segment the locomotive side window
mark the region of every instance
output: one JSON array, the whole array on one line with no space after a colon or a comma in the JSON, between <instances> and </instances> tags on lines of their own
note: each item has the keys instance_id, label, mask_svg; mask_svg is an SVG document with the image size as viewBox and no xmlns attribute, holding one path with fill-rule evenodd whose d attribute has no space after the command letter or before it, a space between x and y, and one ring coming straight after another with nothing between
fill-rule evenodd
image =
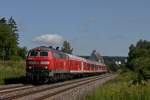
<instances>
[{"instance_id":1,"label":"locomotive side window","mask_svg":"<svg viewBox=\"0 0 150 100\"><path fill-rule=\"evenodd\" d=\"M53 52L54 59L55 58L62 58L60 59L64 58L65 60L66 56L66 55L62 53L57 52Z\"/></svg>"},{"instance_id":2,"label":"locomotive side window","mask_svg":"<svg viewBox=\"0 0 150 100\"><path fill-rule=\"evenodd\" d=\"M40 56L48 56L48 52L46 51L41 51L40 54Z\"/></svg>"},{"instance_id":3,"label":"locomotive side window","mask_svg":"<svg viewBox=\"0 0 150 100\"><path fill-rule=\"evenodd\" d=\"M53 54L54 58L62 58L62 55L60 53L54 52Z\"/></svg>"},{"instance_id":4,"label":"locomotive side window","mask_svg":"<svg viewBox=\"0 0 150 100\"><path fill-rule=\"evenodd\" d=\"M36 51L31 51L30 54L30 56L38 56L38 52Z\"/></svg>"}]
</instances>

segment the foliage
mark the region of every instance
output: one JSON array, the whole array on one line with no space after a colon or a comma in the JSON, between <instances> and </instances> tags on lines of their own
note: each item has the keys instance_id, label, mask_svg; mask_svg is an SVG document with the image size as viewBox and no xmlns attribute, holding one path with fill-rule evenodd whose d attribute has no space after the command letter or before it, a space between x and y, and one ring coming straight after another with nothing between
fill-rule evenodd
<instances>
[{"instance_id":1,"label":"foliage","mask_svg":"<svg viewBox=\"0 0 150 100\"><path fill-rule=\"evenodd\" d=\"M16 60L13 58L20 58L16 56L20 56L22 60L23 58L24 60L26 53L27 49L25 48L27 47L24 47L22 48L17 45L19 44L18 41L19 37L17 25L15 21L11 16L10 19L6 20L6 18L4 17L2 18L0 18L0 59L7 60L13 59Z\"/></svg>"},{"instance_id":2,"label":"foliage","mask_svg":"<svg viewBox=\"0 0 150 100\"><path fill-rule=\"evenodd\" d=\"M11 17L12 18L8 19L8 22L5 18L1 18L0 21L0 51L1 55L0 53L1 60L2 58L5 59L11 59L9 58L13 55L15 55L16 50L18 43L18 38L17 27L13 18Z\"/></svg>"},{"instance_id":3,"label":"foliage","mask_svg":"<svg viewBox=\"0 0 150 100\"><path fill-rule=\"evenodd\" d=\"M17 51L17 55L23 59L27 58L26 57L26 55L28 51L26 47L19 47Z\"/></svg>"},{"instance_id":4,"label":"foliage","mask_svg":"<svg viewBox=\"0 0 150 100\"><path fill-rule=\"evenodd\" d=\"M129 49L129 55L127 64L128 68L136 72L137 73L137 77L139 80L140 82L140 79L143 80L147 79L145 77L145 76L150 75L150 41L142 40L140 40L140 42L139 40L135 46L132 44Z\"/></svg>"},{"instance_id":5,"label":"foliage","mask_svg":"<svg viewBox=\"0 0 150 100\"><path fill-rule=\"evenodd\" d=\"M116 72L121 69L122 70L124 70L127 57L123 57L119 56L121 57L117 56L112 57L114 56L104 56L104 60L106 65L108 66L109 70L110 70L114 72ZM116 61L120 61L122 63L120 64L116 64Z\"/></svg>"},{"instance_id":6,"label":"foliage","mask_svg":"<svg viewBox=\"0 0 150 100\"><path fill-rule=\"evenodd\" d=\"M25 62L20 62L8 61L2 62L4 61L0 61L0 84L4 84L8 82L8 81L12 81L9 83L13 83L15 79L19 79L21 77L25 76ZM20 82L20 80L17 81Z\"/></svg>"},{"instance_id":7,"label":"foliage","mask_svg":"<svg viewBox=\"0 0 150 100\"><path fill-rule=\"evenodd\" d=\"M64 41L63 43L63 47L62 45L61 51L62 51L66 53L72 54L73 48L71 48L70 43L68 41Z\"/></svg>"},{"instance_id":8,"label":"foliage","mask_svg":"<svg viewBox=\"0 0 150 100\"><path fill-rule=\"evenodd\" d=\"M115 80L112 80L108 82L103 85L102 85L98 88L97 88L95 92L91 93L88 95L87 96L85 100L150 100L150 83L147 83L147 85L131 85L129 84L130 80L134 79L136 77L136 73L129 71L128 72L120 74Z\"/></svg>"},{"instance_id":9,"label":"foliage","mask_svg":"<svg viewBox=\"0 0 150 100\"><path fill-rule=\"evenodd\" d=\"M19 56L11 56L10 60L13 61L19 61L24 60Z\"/></svg>"},{"instance_id":10,"label":"foliage","mask_svg":"<svg viewBox=\"0 0 150 100\"><path fill-rule=\"evenodd\" d=\"M116 64L112 62L111 63L107 63L107 65L110 71L116 72L119 68L120 67L116 66Z\"/></svg>"}]
</instances>

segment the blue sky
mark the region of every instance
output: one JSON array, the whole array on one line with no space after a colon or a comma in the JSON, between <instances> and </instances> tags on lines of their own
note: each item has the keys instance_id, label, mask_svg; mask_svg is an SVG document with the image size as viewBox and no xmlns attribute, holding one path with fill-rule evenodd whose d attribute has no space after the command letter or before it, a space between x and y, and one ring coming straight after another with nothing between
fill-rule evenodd
<instances>
[{"instance_id":1,"label":"blue sky","mask_svg":"<svg viewBox=\"0 0 150 100\"><path fill-rule=\"evenodd\" d=\"M150 0L0 0L0 17L4 17L9 18L11 15L15 19L19 27L19 42L21 46L26 46L30 48L34 47L40 44L33 42L33 38L40 35L47 34L58 34L60 35L69 41L74 49L74 54L81 55L89 55L94 48L103 55L110 56L127 56L128 52L128 48L132 43L135 44L138 40L143 39L150 40Z\"/></svg>"}]
</instances>

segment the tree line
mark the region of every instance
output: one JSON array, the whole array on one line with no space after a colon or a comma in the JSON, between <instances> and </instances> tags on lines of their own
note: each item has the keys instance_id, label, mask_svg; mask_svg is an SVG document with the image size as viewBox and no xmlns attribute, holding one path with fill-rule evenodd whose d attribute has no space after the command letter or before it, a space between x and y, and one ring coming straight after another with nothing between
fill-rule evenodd
<instances>
[{"instance_id":1,"label":"tree line","mask_svg":"<svg viewBox=\"0 0 150 100\"><path fill-rule=\"evenodd\" d=\"M19 41L18 41L19 39L18 28L15 20L11 17L8 19L7 20L4 16L3 18L0 18L0 59L3 60L11 60L16 59L14 60L19 59L24 59L26 55L27 49L26 47L19 47Z\"/></svg>"}]
</instances>

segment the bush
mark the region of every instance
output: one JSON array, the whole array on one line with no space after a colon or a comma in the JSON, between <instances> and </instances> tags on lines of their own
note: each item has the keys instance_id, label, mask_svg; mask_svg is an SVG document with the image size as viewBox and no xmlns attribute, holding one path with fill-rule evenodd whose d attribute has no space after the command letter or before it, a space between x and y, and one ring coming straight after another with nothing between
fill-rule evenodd
<instances>
[{"instance_id":1,"label":"bush","mask_svg":"<svg viewBox=\"0 0 150 100\"><path fill-rule=\"evenodd\" d=\"M10 61L6 61L4 62L0 61L0 84L11 83L13 83L14 78L16 82L18 78L19 80L18 81L19 83L20 77L24 77L25 75L25 62L22 63L18 62Z\"/></svg>"},{"instance_id":2,"label":"bush","mask_svg":"<svg viewBox=\"0 0 150 100\"><path fill-rule=\"evenodd\" d=\"M23 60L22 57L18 56L13 56L9 59L12 61L19 61Z\"/></svg>"}]
</instances>

